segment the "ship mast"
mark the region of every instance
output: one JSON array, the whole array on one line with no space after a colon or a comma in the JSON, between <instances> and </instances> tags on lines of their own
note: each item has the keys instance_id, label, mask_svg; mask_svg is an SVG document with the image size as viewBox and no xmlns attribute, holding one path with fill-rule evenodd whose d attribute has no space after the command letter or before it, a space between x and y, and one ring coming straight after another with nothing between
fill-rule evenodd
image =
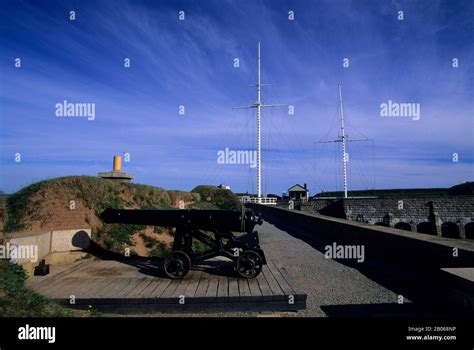
<instances>
[{"instance_id":1,"label":"ship mast","mask_svg":"<svg viewBox=\"0 0 474 350\"><path fill-rule=\"evenodd\" d=\"M344 125L344 114L343 110L342 93L342 88L340 84L338 85L339 91L340 112L341 130L341 137L342 149L343 171L343 178L344 194L344 198L347 198L348 194L347 175L347 164L346 143L346 139Z\"/></svg>"},{"instance_id":2,"label":"ship mast","mask_svg":"<svg viewBox=\"0 0 474 350\"><path fill-rule=\"evenodd\" d=\"M367 138L363 139L349 139L345 132L344 114L343 107L342 92L342 88L341 84L338 84L339 98L340 127L341 134L337 140L327 141L319 141L314 143L324 143L341 142L342 146L342 152L343 174L343 180L344 198L348 198L348 182L347 171L348 155L346 152L346 142L368 141L372 139Z\"/></svg>"},{"instance_id":3,"label":"ship mast","mask_svg":"<svg viewBox=\"0 0 474 350\"><path fill-rule=\"evenodd\" d=\"M285 104L263 104L261 100L261 91L263 86L268 86L272 84L261 84L261 57L260 40L258 43L258 52L257 56L258 72L258 78L256 86L257 88L257 101L254 105L239 107L234 107L235 109L256 108L257 110L257 189L258 203L262 203L262 168L261 145L261 128L262 108L271 107L277 107L288 106Z\"/></svg>"},{"instance_id":4,"label":"ship mast","mask_svg":"<svg viewBox=\"0 0 474 350\"><path fill-rule=\"evenodd\" d=\"M260 46L260 42L258 42L258 72L257 95L257 186L258 198L259 204L261 201L261 144L261 110L262 106L261 101L261 61Z\"/></svg>"}]
</instances>

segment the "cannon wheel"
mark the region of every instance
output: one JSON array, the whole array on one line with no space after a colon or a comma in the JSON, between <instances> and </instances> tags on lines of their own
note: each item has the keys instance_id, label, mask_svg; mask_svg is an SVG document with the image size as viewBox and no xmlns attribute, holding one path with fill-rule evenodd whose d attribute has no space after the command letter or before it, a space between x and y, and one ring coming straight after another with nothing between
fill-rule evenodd
<instances>
[{"instance_id":1,"label":"cannon wheel","mask_svg":"<svg viewBox=\"0 0 474 350\"><path fill-rule=\"evenodd\" d=\"M246 278L248 279L256 277L261 271L263 266L262 257L256 252L251 250L247 250L242 252L239 257L235 263L236 270L240 277Z\"/></svg>"},{"instance_id":2,"label":"cannon wheel","mask_svg":"<svg viewBox=\"0 0 474 350\"><path fill-rule=\"evenodd\" d=\"M191 261L189 256L185 253L181 251L174 251L165 259L164 266L164 270L166 274L169 278L175 279L179 279L184 277L188 272L191 266Z\"/></svg>"}]
</instances>

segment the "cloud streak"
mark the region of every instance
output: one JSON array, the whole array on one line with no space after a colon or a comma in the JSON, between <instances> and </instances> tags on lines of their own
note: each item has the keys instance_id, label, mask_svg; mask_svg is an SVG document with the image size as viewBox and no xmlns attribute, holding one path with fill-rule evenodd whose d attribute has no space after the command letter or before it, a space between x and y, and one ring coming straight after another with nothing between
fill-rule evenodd
<instances>
[{"instance_id":1,"label":"cloud streak","mask_svg":"<svg viewBox=\"0 0 474 350\"><path fill-rule=\"evenodd\" d=\"M311 184L311 192L338 187L334 149L318 148L316 158L314 142L323 138L337 138L337 83L342 82L349 137L357 138L362 134L375 140L375 180L372 175L371 144L357 149L359 158L366 158L365 165L353 165L350 182L352 188L365 188L375 181L378 187L450 186L473 178L474 50L467 35L472 27L473 4L469 1L401 1L397 2L325 1L301 1L289 3L276 1L217 1L195 2L178 5L168 1L148 2L115 1L81 2L72 7L64 2L6 2L0 15L0 77L0 189L11 193L29 182L57 176L81 174L93 175L109 168L112 155L129 152L133 161L126 166L138 182L179 189L190 189L201 183L227 183L236 191L255 190L256 172L245 167L217 165L217 151L227 148L255 149L255 110L232 111L232 106L254 104L256 75L256 42L262 41L262 81L273 85L264 89L263 100L267 103L288 103L295 107L295 116L289 116L286 110L265 110L263 118L264 186L267 192L280 193L296 182ZM96 120L55 118L54 105L63 101L96 103ZM420 121L380 117L380 104L389 101L421 103ZM396 12L404 9L405 21L397 21ZM68 21L70 9L76 10L76 21ZM459 153L460 162L454 165L451 159L454 152ZM15 69L13 60L19 56L23 67ZM186 12L186 21L177 20L180 9ZM22 153L22 164L14 163L14 155ZM349 58L350 68L342 68L342 58ZM123 68L125 57L131 58L131 68ZM288 10L295 11L295 21L288 21ZM459 58L459 68L452 68L453 57ZM233 68L234 57L240 59L240 68ZM178 109L182 104L187 114L179 116ZM330 171L326 169L329 162L335 163Z\"/></svg>"}]
</instances>

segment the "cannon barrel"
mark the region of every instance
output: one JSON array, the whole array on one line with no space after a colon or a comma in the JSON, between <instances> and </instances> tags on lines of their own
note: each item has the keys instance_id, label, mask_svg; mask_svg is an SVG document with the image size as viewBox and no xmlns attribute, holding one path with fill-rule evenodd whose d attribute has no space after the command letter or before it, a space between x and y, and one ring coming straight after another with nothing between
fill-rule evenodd
<instances>
[{"instance_id":1,"label":"cannon barrel","mask_svg":"<svg viewBox=\"0 0 474 350\"><path fill-rule=\"evenodd\" d=\"M251 233L257 224L261 225L263 221L260 214L251 209L237 210L211 209L202 210L196 209L115 209L107 208L101 215L101 219L106 223L117 223L147 225L169 227L184 227L188 228L221 232L225 231L242 232Z\"/></svg>"}]
</instances>

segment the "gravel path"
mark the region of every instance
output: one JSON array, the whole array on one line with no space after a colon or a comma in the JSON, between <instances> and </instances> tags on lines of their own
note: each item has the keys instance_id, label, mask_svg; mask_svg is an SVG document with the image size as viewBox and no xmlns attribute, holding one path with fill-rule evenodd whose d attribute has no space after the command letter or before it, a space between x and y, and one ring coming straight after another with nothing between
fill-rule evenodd
<instances>
[{"instance_id":1,"label":"gravel path","mask_svg":"<svg viewBox=\"0 0 474 350\"><path fill-rule=\"evenodd\" d=\"M261 243L267 258L282 264L307 295L307 310L298 312L298 316L310 316L325 317L326 313L321 309L322 305L366 304L389 303L397 303L398 295L369 279L355 269L326 258L323 253L317 250L302 240L296 238L265 221L259 229Z\"/></svg>"}]
</instances>

